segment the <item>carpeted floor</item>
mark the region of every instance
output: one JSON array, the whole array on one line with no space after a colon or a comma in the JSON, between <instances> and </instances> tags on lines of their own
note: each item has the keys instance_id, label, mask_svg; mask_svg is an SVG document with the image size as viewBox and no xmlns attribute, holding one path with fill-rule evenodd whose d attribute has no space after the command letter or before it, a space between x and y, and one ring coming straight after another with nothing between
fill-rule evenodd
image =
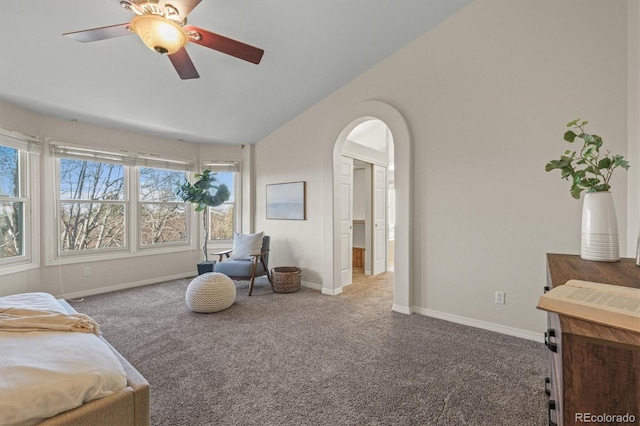
<instances>
[{"instance_id":1,"label":"carpeted floor","mask_svg":"<svg viewBox=\"0 0 640 426\"><path fill-rule=\"evenodd\" d=\"M359 277L341 295L333 297L305 288L293 294L273 294L268 284L257 284L252 297L247 296L248 282L239 282L237 300L231 308L215 314L196 314L187 309L184 296L190 280L180 280L88 297L72 304L78 311L90 315L100 323L105 337L146 377L151 386L151 418L154 425L545 425L547 418L543 379L546 375L546 349L542 344L418 315L407 315L391 312L392 276L388 273L374 278Z\"/></svg>"}]
</instances>

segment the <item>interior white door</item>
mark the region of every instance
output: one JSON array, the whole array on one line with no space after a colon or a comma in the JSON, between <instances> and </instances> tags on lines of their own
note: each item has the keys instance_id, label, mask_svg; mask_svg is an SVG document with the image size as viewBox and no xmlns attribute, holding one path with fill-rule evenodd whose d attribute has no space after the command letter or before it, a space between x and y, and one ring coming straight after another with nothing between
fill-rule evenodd
<instances>
[{"instance_id":1,"label":"interior white door","mask_svg":"<svg viewBox=\"0 0 640 426\"><path fill-rule=\"evenodd\" d=\"M352 257L353 233L353 159L348 157L341 157L340 180L340 195L341 247L341 285L344 286L352 283Z\"/></svg>"},{"instance_id":2,"label":"interior white door","mask_svg":"<svg viewBox=\"0 0 640 426\"><path fill-rule=\"evenodd\" d=\"M387 264L386 260L387 254L387 234L386 223L387 209L386 190L387 186L386 177L386 167L377 165L373 165L373 183L372 200L373 210L372 214L373 218L372 243L373 249L373 263L372 274L374 275L382 273L386 271Z\"/></svg>"}]
</instances>

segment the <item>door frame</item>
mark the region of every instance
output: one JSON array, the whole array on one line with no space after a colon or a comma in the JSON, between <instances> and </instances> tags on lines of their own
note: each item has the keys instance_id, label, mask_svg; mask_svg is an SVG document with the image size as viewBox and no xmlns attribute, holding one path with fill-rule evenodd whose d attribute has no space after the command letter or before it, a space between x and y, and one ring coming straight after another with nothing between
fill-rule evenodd
<instances>
[{"instance_id":1,"label":"door frame","mask_svg":"<svg viewBox=\"0 0 640 426\"><path fill-rule=\"evenodd\" d=\"M389 222L388 211L388 183L389 165L384 166L373 164L371 172L372 176L371 195L372 199L371 208L371 266L371 274L376 275L380 273L388 271L388 246L389 242L388 235ZM375 195L378 188L377 178L376 174L380 171L384 174L384 186L382 196L382 207L377 203L381 200ZM380 262L377 257L378 251L382 247L384 251L383 259ZM378 220L378 208L382 208L382 220ZM379 222L383 226L382 235L376 235L381 232L378 227Z\"/></svg>"},{"instance_id":2,"label":"door frame","mask_svg":"<svg viewBox=\"0 0 640 426\"><path fill-rule=\"evenodd\" d=\"M325 240L323 253L327 255L323 268L323 281L322 294L338 295L343 291L340 282L340 258L341 254L340 241L339 200L335 199L339 191L338 173L343 147L347 137L354 128L365 121L376 119L384 122L391 132L394 142L394 178L396 201L396 207L394 281L394 292L392 310L400 313L411 314L413 310L410 285L412 276L410 250L412 242L410 231L412 227L412 211L413 201L411 197L412 185L411 175L412 171L411 140L409 128L404 118L397 109L381 101L370 100L354 105L345 112L342 128L338 133L333 146L331 176L327 176L330 180L330 192L327 197L331 202L332 214L323 216L324 229L332 230L330 237Z\"/></svg>"},{"instance_id":3,"label":"door frame","mask_svg":"<svg viewBox=\"0 0 640 426\"><path fill-rule=\"evenodd\" d=\"M352 249L353 243L353 191L354 177L353 158L341 156L340 177L340 195L337 197L342 201L339 205L340 209L340 220L341 256L340 260L341 278L340 283L341 287L349 285L353 282ZM346 222L344 219L345 207L342 200L346 198L349 204ZM345 198L345 180L348 180L348 193ZM348 237L346 254L344 251L345 245L344 239L346 234ZM348 167L348 172L345 176L345 167ZM346 262L346 270L343 268Z\"/></svg>"}]
</instances>

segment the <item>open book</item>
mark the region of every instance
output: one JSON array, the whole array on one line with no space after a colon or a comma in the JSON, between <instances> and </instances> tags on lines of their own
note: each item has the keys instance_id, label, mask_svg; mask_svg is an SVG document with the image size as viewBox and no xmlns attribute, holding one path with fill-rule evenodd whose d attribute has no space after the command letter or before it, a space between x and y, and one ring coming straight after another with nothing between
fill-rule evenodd
<instances>
[{"instance_id":1,"label":"open book","mask_svg":"<svg viewBox=\"0 0 640 426\"><path fill-rule=\"evenodd\" d=\"M541 296L537 308L540 309L609 326L628 330L640 333L640 289L576 280L569 280L566 284L558 286L549 291Z\"/></svg>"}]
</instances>

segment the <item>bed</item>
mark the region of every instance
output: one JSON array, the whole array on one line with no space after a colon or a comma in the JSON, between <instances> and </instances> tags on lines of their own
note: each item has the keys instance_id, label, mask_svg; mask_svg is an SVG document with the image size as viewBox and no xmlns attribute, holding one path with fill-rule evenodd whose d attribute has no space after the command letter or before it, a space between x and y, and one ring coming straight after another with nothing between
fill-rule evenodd
<instances>
[{"instance_id":1,"label":"bed","mask_svg":"<svg viewBox=\"0 0 640 426\"><path fill-rule=\"evenodd\" d=\"M24 293L0 298L0 426L45 425L137 426L150 424L149 399L149 384L139 372L100 335L98 325L90 318L77 312L65 300L57 300L48 293Z\"/></svg>"}]
</instances>

